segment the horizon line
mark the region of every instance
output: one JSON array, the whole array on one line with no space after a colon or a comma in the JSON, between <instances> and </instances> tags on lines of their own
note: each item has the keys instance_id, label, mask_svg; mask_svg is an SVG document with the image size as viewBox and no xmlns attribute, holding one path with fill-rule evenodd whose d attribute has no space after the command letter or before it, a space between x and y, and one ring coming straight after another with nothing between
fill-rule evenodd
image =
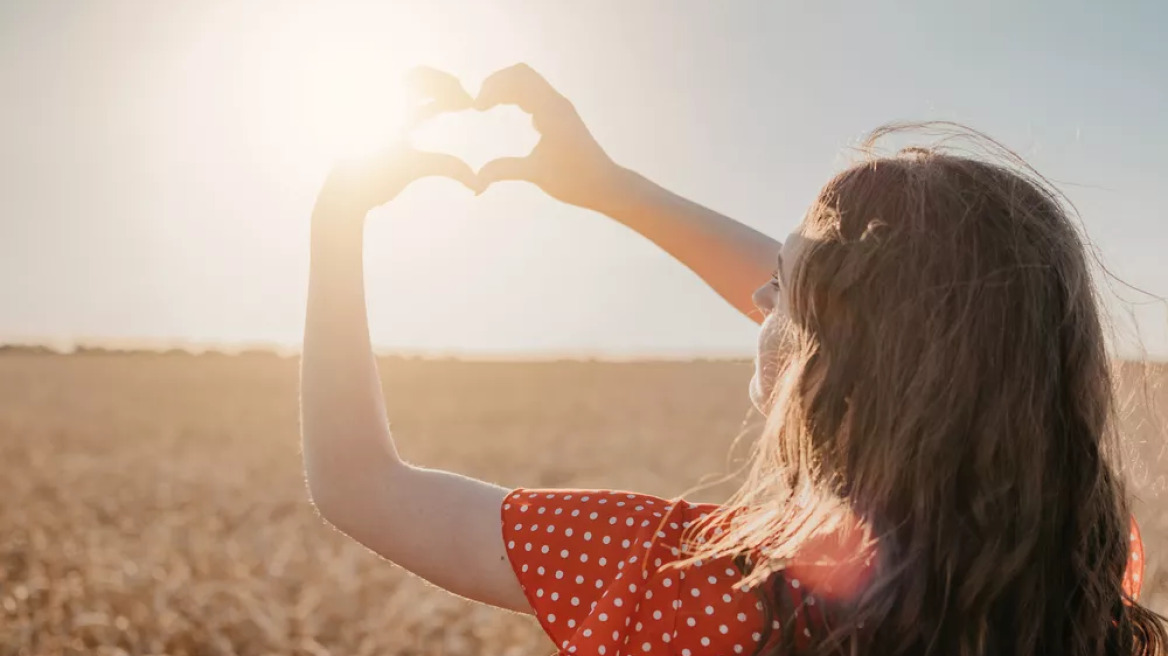
<instances>
[{"instance_id":1,"label":"horizon line","mask_svg":"<svg viewBox=\"0 0 1168 656\"><path fill-rule=\"evenodd\" d=\"M261 340L231 341L137 338L71 339L41 339L0 339L0 351L25 350L67 355L83 352L107 352L113 354L152 354L225 355L229 356L266 354L284 358L298 357L302 352L301 346ZM744 351L709 349L642 351L615 351L587 349L535 349L518 351L498 349L428 349L380 347L373 345L375 357L395 357L407 359L519 362L524 361L608 361L617 362L642 361L749 361L755 354Z\"/></svg>"},{"instance_id":2,"label":"horizon line","mask_svg":"<svg viewBox=\"0 0 1168 656\"><path fill-rule=\"evenodd\" d=\"M549 362L562 361L585 362L745 362L754 360L755 353L725 349L695 349L688 351L671 350L627 352L580 349L541 350L535 349L521 351L482 349L419 349L380 347L373 345L374 357L426 360L454 360L472 362ZM111 354L165 354L242 356L247 355L270 355L282 358L294 358L301 354L302 349L299 343L294 346L264 340L229 341L142 338L36 339L0 339L0 353L11 351L45 352L57 355L69 355L88 352L105 352ZM1128 354L1114 354L1117 362L1139 362L1159 365L1168 364L1168 356L1158 356L1145 352L1139 358Z\"/></svg>"}]
</instances>

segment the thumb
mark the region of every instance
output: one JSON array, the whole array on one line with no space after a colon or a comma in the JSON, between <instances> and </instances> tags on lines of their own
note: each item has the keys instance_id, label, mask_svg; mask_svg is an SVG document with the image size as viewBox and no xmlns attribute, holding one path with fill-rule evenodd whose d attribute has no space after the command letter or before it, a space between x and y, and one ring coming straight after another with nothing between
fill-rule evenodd
<instances>
[{"instance_id":1,"label":"thumb","mask_svg":"<svg viewBox=\"0 0 1168 656\"><path fill-rule=\"evenodd\" d=\"M472 98L465 90L459 80L451 74L429 67L421 66L411 69L406 76L406 82L410 89L423 98L432 100L442 107L447 111L458 111L471 108Z\"/></svg>"},{"instance_id":2,"label":"thumb","mask_svg":"<svg viewBox=\"0 0 1168 656\"><path fill-rule=\"evenodd\" d=\"M524 181L533 182L535 168L529 157L505 157L488 162L479 170L478 177L484 187L499 181Z\"/></svg>"}]
</instances>

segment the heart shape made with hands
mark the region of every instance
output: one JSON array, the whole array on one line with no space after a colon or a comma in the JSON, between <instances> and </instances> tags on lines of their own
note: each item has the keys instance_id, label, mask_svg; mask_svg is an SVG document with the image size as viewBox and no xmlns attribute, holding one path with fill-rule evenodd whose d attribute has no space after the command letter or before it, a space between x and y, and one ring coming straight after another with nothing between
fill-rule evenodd
<instances>
[{"instance_id":1,"label":"heart shape made with hands","mask_svg":"<svg viewBox=\"0 0 1168 656\"><path fill-rule=\"evenodd\" d=\"M472 108L455 111L444 111L422 120L408 132L407 137L410 145L419 150L452 155L462 160L477 174L486 163L503 157L523 157L529 154L540 139L540 135L533 127L531 116L516 107L503 105L481 111Z\"/></svg>"},{"instance_id":2,"label":"heart shape made with hands","mask_svg":"<svg viewBox=\"0 0 1168 656\"><path fill-rule=\"evenodd\" d=\"M540 75L525 64L519 64L492 73L483 81L477 96L472 97L453 74L428 67L416 67L407 77L407 83L425 103L415 108L406 137L416 149L457 157L474 171L484 189L494 180L515 176L524 168L529 176L537 165L534 159L548 127L555 124L550 115L563 112L563 100ZM499 164L484 176L484 171L493 161Z\"/></svg>"}]
</instances>

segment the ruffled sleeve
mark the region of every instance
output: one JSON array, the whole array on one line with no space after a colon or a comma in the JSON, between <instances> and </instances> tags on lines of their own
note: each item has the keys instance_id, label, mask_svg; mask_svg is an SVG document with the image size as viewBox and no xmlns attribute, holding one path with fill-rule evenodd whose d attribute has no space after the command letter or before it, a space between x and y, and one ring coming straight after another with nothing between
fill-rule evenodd
<instances>
[{"instance_id":1,"label":"ruffled sleeve","mask_svg":"<svg viewBox=\"0 0 1168 656\"><path fill-rule=\"evenodd\" d=\"M620 491L518 489L505 498L502 508L503 536L511 564L540 624L563 653L614 654L632 651L642 654L670 654L669 643L673 636L673 612L679 589L678 573L660 569L662 564L676 559L686 503Z\"/></svg>"},{"instance_id":2,"label":"ruffled sleeve","mask_svg":"<svg viewBox=\"0 0 1168 656\"><path fill-rule=\"evenodd\" d=\"M731 588L741 575L728 560L710 561L682 569L666 566L680 558L682 532L714 507L620 491L518 489L509 494L502 506L503 536L510 562L541 626L563 654L578 654L663 656L670 653L688 656L722 650L728 654L753 652L761 633L762 611L752 593Z\"/></svg>"}]
</instances>

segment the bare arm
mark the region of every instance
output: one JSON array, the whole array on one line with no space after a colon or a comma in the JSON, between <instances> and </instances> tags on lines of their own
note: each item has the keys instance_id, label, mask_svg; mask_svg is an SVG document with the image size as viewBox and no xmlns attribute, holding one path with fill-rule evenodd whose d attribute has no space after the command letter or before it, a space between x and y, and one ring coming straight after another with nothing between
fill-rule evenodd
<instances>
[{"instance_id":1,"label":"bare arm","mask_svg":"<svg viewBox=\"0 0 1168 656\"><path fill-rule=\"evenodd\" d=\"M614 202L604 204L604 213L649 239L698 275L716 292L736 309L760 325L765 317L752 300L753 291L769 280L774 272L781 243L748 226L668 191L635 172L624 170L620 174L624 181L613 195Z\"/></svg>"},{"instance_id":2,"label":"bare arm","mask_svg":"<svg viewBox=\"0 0 1168 656\"><path fill-rule=\"evenodd\" d=\"M486 164L478 175L484 185L507 179L532 182L559 200L606 214L654 242L693 271L730 304L758 324L765 318L751 300L753 292L768 281L775 268L781 243L760 232L666 190L638 174L616 165L596 142L570 102L527 65L521 64L495 73L484 82L475 106L481 110L500 104L513 104L530 113L542 138L530 155L522 158L505 158Z\"/></svg>"},{"instance_id":3,"label":"bare arm","mask_svg":"<svg viewBox=\"0 0 1168 656\"><path fill-rule=\"evenodd\" d=\"M311 497L322 516L341 531L386 558L434 584L464 597L523 612L532 612L506 557L500 521L500 506L507 492L503 488L446 472L427 470L404 463L397 453L387 421L378 371L369 338L363 284L363 230L366 211L391 199L412 180L429 174L453 177L478 190L472 171L453 157L419 153L398 147L352 169L334 172L320 196L312 218L310 277L301 369L301 427L304 464Z\"/></svg>"},{"instance_id":4,"label":"bare arm","mask_svg":"<svg viewBox=\"0 0 1168 656\"><path fill-rule=\"evenodd\" d=\"M379 554L428 581L464 597L523 612L533 612L507 559L499 511L506 489L451 473L418 468L400 459L387 422L379 376L368 333L363 276L363 228L367 210L392 200L412 180L432 174L453 178L478 192L492 180L481 172L478 178L461 162L452 157L416 152L399 145L372 159L333 171L323 189L313 213L309 289L301 370L301 428L306 476L315 506L331 524ZM751 313L750 293L771 271L778 244L746 227L667 192L610 164L600 169L577 168L571 196L555 186L545 187L555 198L608 213L654 241L687 264L739 309ZM426 80L446 90L437 109L460 110L456 81L431 75ZM569 120L575 112L569 113L554 111L549 115ZM495 174L512 164L494 163Z\"/></svg>"}]
</instances>

